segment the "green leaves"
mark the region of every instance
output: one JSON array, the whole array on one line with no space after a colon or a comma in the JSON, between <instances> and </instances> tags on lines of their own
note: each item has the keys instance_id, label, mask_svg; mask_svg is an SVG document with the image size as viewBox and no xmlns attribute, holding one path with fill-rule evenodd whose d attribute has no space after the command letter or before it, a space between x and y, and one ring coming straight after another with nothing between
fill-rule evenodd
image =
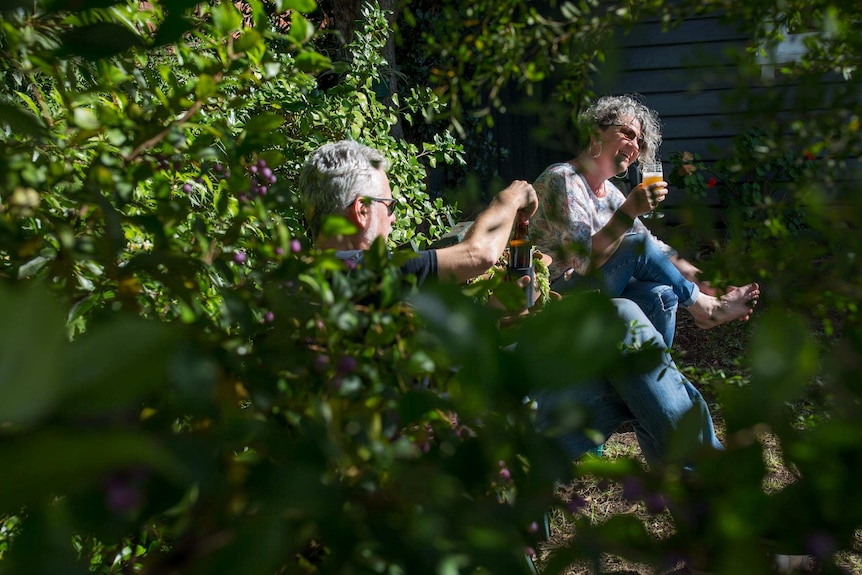
<instances>
[{"instance_id":1,"label":"green leaves","mask_svg":"<svg viewBox=\"0 0 862 575\"><path fill-rule=\"evenodd\" d=\"M240 27L242 21L242 17L239 11L233 3L229 2L222 2L212 7L212 15L215 26L215 30L222 36L226 35L236 30Z\"/></svg>"},{"instance_id":2,"label":"green leaves","mask_svg":"<svg viewBox=\"0 0 862 575\"><path fill-rule=\"evenodd\" d=\"M73 56L80 56L93 60L114 56L143 45L142 38L122 25L109 22L100 22L92 24L71 28L61 36L61 45L58 51L58 56L62 58Z\"/></svg>"},{"instance_id":3,"label":"green leaves","mask_svg":"<svg viewBox=\"0 0 862 575\"><path fill-rule=\"evenodd\" d=\"M176 479L183 476L182 466L166 448L147 435L123 430L106 433L78 430L60 432L40 432L25 436L0 439L0 460L14 463L13 469L9 469L0 480L0 513L16 513L24 506L35 503L48 503L53 494L75 495L81 489L88 488L105 477L110 471L135 466Z\"/></svg>"},{"instance_id":4,"label":"green leaves","mask_svg":"<svg viewBox=\"0 0 862 575\"><path fill-rule=\"evenodd\" d=\"M0 406L0 422L15 425L28 425L50 412L61 402L64 394L61 364L68 346L63 326L61 308L39 290L13 291L7 288L3 290L0 300L0 312L7 318L0 326L4 345L0 347L0 391L6 399Z\"/></svg>"},{"instance_id":5,"label":"green leaves","mask_svg":"<svg viewBox=\"0 0 862 575\"><path fill-rule=\"evenodd\" d=\"M86 10L108 7L126 3L122 0L49 0L45 2L47 10L62 12L82 12Z\"/></svg>"},{"instance_id":6,"label":"green leaves","mask_svg":"<svg viewBox=\"0 0 862 575\"><path fill-rule=\"evenodd\" d=\"M44 137L47 133L46 126L39 118L15 105L0 102L0 125L8 126L14 133L26 135L38 139Z\"/></svg>"},{"instance_id":7,"label":"green leaves","mask_svg":"<svg viewBox=\"0 0 862 575\"><path fill-rule=\"evenodd\" d=\"M0 422L25 430L54 415L64 412L74 415L104 413L131 405L149 391L164 385L167 373L166 365L174 339L167 327L137 319L119 318L72 343L67 342L60 309L56 302L36 288L27 290L3 290L0 309L9 320L0 329L6 344L0 350L0 391L6 399L0 407Z\"/></svg>"},{"instance_id":8,"label":"green leaves","mask_svg":"<svg viewBox=\"0 0 862 575\"><path fill-rule=\"evenodd\" d=\"M275 4L277 12L283 12L289 10L295 10L304 13L309 13L314 11L317 7L317 3L313 0L275 0Z\"/></svg>"},{"instance_id":9,"label":"green leaves","mask_svg":"<svg viewBox=\"0 0 862 575\"><path fill-rule=\"evenodd\" d=\"M77 561L98 570L136 571L138 560L125 554L96 554L92 534L141 543L151 570L237 571L250 548L261 571L274 572L321 559L327 572L515 571L522 562L523 530L550 504L553 480L570 473L570 464L547 438L536 434L525 396L547 385L574 385L612 369L636 369L656 360L647 350L622 362L617 345L623 331L607 302L593 293L553 303L504 335L497 313L471 301L455 285L425 290L406 306L402 296L413 289L395 269L413 254L391 255L384 241L373 245L361 270L309 249L298 194L298 172L311 149L349 135L381 150L391 163L390 181L398 203L392 243L425 246L450 228L456 210L426 190L427 166L464 163L464 143L429 123L416 144L392 136L400 119L434 119L449 112L439 96L494 101L501 81L537 82L561 62L615 23L584 18L563 28L518 3L446 3L437 41L454 67L439 91L411 86L396 95L381 53L392 27L382 12L368 8L348 50L352 58L334 64L315 48L314 1L250 2L252 26L246 27L235 3L156 2L154 14L106 1L52 2L49 9L70 11L30 20L28 11L4 12L0 96L0 278L0 394L0 512L26 510L28 520L3 561L31 567L36 553L58 574ZM730 427L781 421L783 405L799 396L818 371L818 353L801 320L769 315L752 345L752 389L727 403ZM794 459L815 470L820 452L844 456L858 446L848 439L858 390L856 355L836 352L845 365L832 378L847 407L838 424L789 447ZM845 272L825 290L811 291L811 309L836 300L854 306L855 250L841 244ZM599 529L591 550L624 543L628 552L644 552L639 527L631 517ZM632 461L588 470L617 480L640 470ZM343 217L326 221L323 232L336 236L356 233ZM806 251L796 246L767 261L785 265ZM290 10L288 32L265 17ZM506 461L514 482L503 491L499 461ZM590 4L568 4L567 15L586 15ZM574 406L570 417L585 426L588 415ZM792 291L789 284L771 287L769 298ZM68 544L77 535L79 559Z\"/></svg>"}]
</instances>

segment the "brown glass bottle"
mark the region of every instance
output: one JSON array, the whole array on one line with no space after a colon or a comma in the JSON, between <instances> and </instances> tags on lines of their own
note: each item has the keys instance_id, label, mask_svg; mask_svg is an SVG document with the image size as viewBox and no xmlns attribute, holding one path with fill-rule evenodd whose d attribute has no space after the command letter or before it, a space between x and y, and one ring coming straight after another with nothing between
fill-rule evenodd
<instances>
[{"instance_id":1,"label":"brown glass bottle","mask_svg":"<svg viewBox=\"0 0 862 575\"><path fill-rule=\"evenodd\" d=\"M516 280L526 275L530 277L530 282L524 289L526 297L525 309L531 307L533 303L535 278L533 262L533 246L529 231L529 221L516 223L512 237L509 242L508 276L512 279Z\"/></svg>"}]
</instances>

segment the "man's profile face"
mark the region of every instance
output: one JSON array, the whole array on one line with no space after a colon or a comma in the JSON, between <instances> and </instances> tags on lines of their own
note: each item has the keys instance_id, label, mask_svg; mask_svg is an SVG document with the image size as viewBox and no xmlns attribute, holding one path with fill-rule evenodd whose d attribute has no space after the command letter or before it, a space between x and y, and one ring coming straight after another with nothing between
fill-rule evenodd
<instances>
[{"instance_id":1,"label":"man's profile face","mask_svg":"<svg viewBox=\"0 0 862 575\"><path fill-rule=\"evenodd\" d=\"M395 214L390 215L386 204L382 202L370 202L367 204L368 216L367 223L364 229L362 230L363 240L366 250L376 238L382 237L387 241L395 219ZM383 169L378 169L378 180L380 183L380 190L376 197L385 198L393 198L390 185L387 175Z\"/></svg>"}]
</instances>

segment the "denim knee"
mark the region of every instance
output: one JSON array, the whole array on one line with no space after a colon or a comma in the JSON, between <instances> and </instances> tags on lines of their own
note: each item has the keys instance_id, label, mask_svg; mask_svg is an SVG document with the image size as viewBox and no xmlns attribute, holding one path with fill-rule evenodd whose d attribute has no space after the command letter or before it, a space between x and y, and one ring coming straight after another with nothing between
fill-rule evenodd
<instances>
[{"instance_id":1,"label":"denim knee","mask_svg":"<svg viewBox=\"0 0 862 575\"><path fill-rule=\"evenodd\" d=\"M661 309L666 312L673 311L679 306L679 299L670 286L662 285L655 293L661 305Z\"/></svg>"}]
</instances>

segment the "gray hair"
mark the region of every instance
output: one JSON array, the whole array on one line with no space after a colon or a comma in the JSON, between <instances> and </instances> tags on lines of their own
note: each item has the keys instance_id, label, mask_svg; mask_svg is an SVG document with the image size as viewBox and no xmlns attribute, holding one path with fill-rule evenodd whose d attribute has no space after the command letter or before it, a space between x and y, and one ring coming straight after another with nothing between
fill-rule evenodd
<instances>
[{"instance_id":1,"label":"gray hair","mask_svg":"<svg viewBox=\"0 0 862 575\"><path fill-rule=\"evenodd\" d=\"M657 113L643 104L636 95L622 95L620 96L605 96L600 98L587 108L581 115L582 120L600 129L605 129L611 126L621 124L624 120L631 118L639 122L645 146L639 151L639 162L648 163L654 161L662 140L660 121Z\"/></svg>"},{"instance_id":2,"label":"gray hair","mask_svg":"<svg viewBox=\"0 0 862 575\"><path fill-rule=\"evenodd\" d=\"M308 227L313 240L320 233L324 218L329 215L340 213L360 196L376 197L380 195L381 185L378 169L388 169L388 163L385 158L379 151L354 141L343 140L337 142L325 144L312 153L301 170L299 181L299 191L302 201Z\"/></svg>"}]
</instances>

